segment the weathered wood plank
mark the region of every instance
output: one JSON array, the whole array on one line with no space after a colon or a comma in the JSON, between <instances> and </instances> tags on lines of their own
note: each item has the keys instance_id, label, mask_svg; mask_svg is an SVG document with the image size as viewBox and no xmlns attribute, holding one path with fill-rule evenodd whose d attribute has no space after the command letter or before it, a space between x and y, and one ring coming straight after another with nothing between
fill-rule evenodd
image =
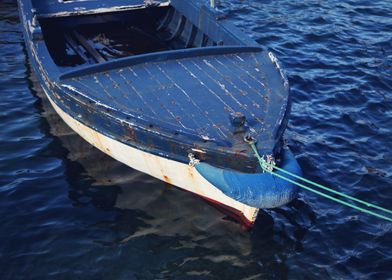
<instances>
[{"instance_id":1,"label":"weathered wood plank","mask_svg":"<svg viewBox=\"0 0 392 280\"><path fill-rule=\"evenodd\" d=\"M95 61L99 63L107 60L92 46L90 44L81 34L74 30L73 33L74 36L85 49L95 60Z\"/></svg>"}]
</instances>

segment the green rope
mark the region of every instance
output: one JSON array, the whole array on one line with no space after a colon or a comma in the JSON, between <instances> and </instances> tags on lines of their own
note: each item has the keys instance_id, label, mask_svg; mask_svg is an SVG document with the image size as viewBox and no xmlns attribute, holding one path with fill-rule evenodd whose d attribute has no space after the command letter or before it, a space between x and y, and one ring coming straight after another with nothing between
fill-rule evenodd
<instances>
[{"instance_id":1,"label":"green rope","mask_svg":"<svg viewBox=\"0 0 392 280\"><path fill-rule=\"evenodd\" d=\"M291 176L297 179L298 179L315 186L330 192L341 196L357 202L365 205L369 207L375 208L379 210L387 213L392 214L392 211L376 205L367 202L356 198L345 194L334 190L317 183L311 181L307 179L285 170L274 165L271 165L261 158L254 143L251 143L251 146L257 157L260 163L260 159L262 161L264 166L269 166L275 168L275 169ZM264 170L266 168L262 166Z\"/></svg>"},{"instance_id":2,"label":"green rope","mask_svg":"<svg viewBox=\"0 0 392 280\"><path fill-rule=\"evenodd\" d=\"M377 213L352 204L319 191L290 179L284 176L268 170L265 166L271 167L288 175L322 189L340 196L365 205L368 207L371 207L387 213L392 214L391 210L378 206L356 198L337 191L324 186L320 184L314 182L290 172L271 164L267 163L260 155L256 147L255 142L249 142L257 158L262 169L270 173L275 176L287 181L307 190L334 201L347 206L368 214L384 219L388 221L392 222L392 218Z\"/></svg>"}]
</instances>

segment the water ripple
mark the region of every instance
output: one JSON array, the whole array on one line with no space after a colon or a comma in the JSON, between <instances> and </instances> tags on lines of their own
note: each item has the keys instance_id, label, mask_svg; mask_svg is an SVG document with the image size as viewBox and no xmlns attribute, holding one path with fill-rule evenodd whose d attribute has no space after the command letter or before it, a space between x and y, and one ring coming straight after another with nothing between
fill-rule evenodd
<instances>
[{"instance_id":1,"label":"water ripple","mask_svg":"<svg viewBox=\"0 0 392 280\"><path fill-rule=\"evenodd\" d=\"M392 243L391 224L354 211L304 192L288 206L260 213L253 230L247 231L201 200L115 162L85 143L64 124L50 107L28 65L21 32L15 1L0 1L0 224L0 273L3 279L90 279L366 279L390 279L392 274L390 249ZM389 208L392 203L392 131L392 2L384 0L359 0L252 1L233 0L221 2L220 10L235 24L244 30L267 49L274 51L285 66L291 85L293 99L292 116L285 136L303 168L306 177L349 194Z\"/></svg>"}]
</instances>

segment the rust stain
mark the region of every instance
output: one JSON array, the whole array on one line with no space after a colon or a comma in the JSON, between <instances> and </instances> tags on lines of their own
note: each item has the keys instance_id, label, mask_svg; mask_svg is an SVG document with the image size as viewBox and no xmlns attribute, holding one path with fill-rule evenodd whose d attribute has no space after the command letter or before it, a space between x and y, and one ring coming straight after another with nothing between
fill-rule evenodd
<instances>
[{"instance_id":1,"label":"rust stain","mask_svg":"<svg viewBox=\"0 0 392 280\"><path fill-rule=\"evenodd\" d=\"M170 146L170 150L173 154L177 154L178 153L177 144L175 143L171 143Z\"/></svg>"},{"instance_id":2,"label":"rust stain","mask_svg":"<svg viewBox=\"0 0 392 280\"><path fill-rule=\"evenodd\" d=\"M193 172L191 167L188 167L188 170L189 176L193 182L195 180ZM197 186L197 185L198 184L194 185Z\"/></svg>"},{"instance_id":3,"label":"rust stain","mask_svg":"<svg viewBox=\"0 0 392 280\"><path fill-rule=\"evenodd\" d=\"M235 152L234 157L238 159L241 159L242 157L241 151L236 151L238 150L234 151Z\"/></svg>"},{"instance_id":4,"label":"rust stain","mask_svg":"<svg viewBox=\"0 0 392 280\"><path fill-rule=\"evenodd\" d=\"M230 157L224 157L223 160L228 162L232 161L232 158Z\"/></svg>"},{"instance_id":5,"label":"rust stain","mask_svg":"<svg viewBox=\"0 0 392 280\"><path fill-rule=\"evenodd\" d=\"M164 181L170 184L172 184L172 182L170 178L168 176L164 175L163 178Z\"/></svg>"},{"instance_id":6,"label":"rust stain","mask_svg":"<svg viewBox=\"0 0 392 280\"><path fill-rule=\"evenodd\" d=\"M126 133L126 138L125 136L126 140L134 141L132 142L136 141L136 137L134 129L130 126L126 126L128 127L125 127Z\"/></svg>"}]
</instances>

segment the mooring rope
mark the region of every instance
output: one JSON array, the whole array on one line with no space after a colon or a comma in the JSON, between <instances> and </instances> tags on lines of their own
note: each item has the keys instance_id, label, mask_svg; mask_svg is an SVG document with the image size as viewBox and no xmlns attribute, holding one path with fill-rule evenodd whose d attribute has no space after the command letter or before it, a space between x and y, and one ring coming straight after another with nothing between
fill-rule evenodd
<instances>
[{"instance_id":1,"label":"mooring rope","mask_svg":"<svg viewBox=\"0 0 392 280\"><path fill-rule=\"evenodd\" d=\"M262 169L263 170L270 173L275 176L298 186L302 188L312 192L336 202L355 209L368 214L372 215L385 220L392 222L392 218L361 207L337 198L314 189L309 186L306 186L300 183L275 172L271 171L272 168L297 179L329 192L333 193L337 195L367 206L367 207L376 209L389 214L392 214L392 210L387 209L371 203L364 201L343 193L337 191L302 177L267 162L261 157L257 149L255 141L247 141L250 145L256 156Z\"/></svg>"}]
</instances>

